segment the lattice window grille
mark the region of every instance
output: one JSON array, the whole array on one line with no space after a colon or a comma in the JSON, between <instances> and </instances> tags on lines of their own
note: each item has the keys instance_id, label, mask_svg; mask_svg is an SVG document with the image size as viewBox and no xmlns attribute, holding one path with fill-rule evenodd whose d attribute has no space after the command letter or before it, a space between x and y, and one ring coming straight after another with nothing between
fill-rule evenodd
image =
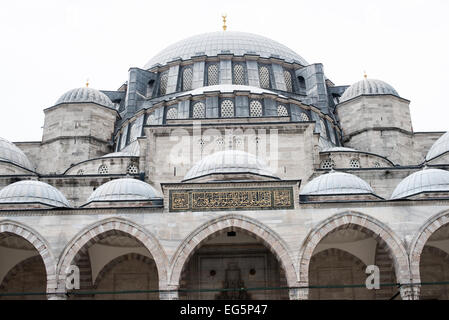
<instances>
[{"instance_id":1,"label":"lattice window grille","mask_svg":"<svg viewBox=\"0 0 449 320\"><path fill-rule=\"evenodd\" d=\"M324 159L321 165L322 170L323 169L333 169L335 166L335 164L333 160L331 159Z\"/></svg>"},{"instance_id":2,"label":"lattice window grille","mask_svg":"<svg viewBox=\"0 0 449 320\"><path fill-rule=\"evenodd\" d=\"M193 71L191 67L188 67L183 70L183 91L193 90L192 89Z\"/></svg>"},{"instance_id":3,"label":"lattice window grille","mask_svg":"<svg viewBox=\"0 0 449 320\"><path fill-rule=\"evenodd\" d=\"M221 104L221 117L225 118L234 117L234 105L233 101L229 100L224 100Z\"/></svg>"},{"instance_id":4,"label":"lattice window grille","mask_svg":"<svg viewBox=\"0 0 449 320\"><path fill-rule=\"evenodd\" d=\"M223 146L224 144L224 140L221 136L220 138L218 138L217 137L216 142L218 146Z\"/></svg>"},{"instance_id":5,"label":"lattice window grille","mask_svg":"<svg viewBox=\"0 0 449 320\"><path fill-rule=\"evenodd\" d=\"M147 120L146 124L147 122L147 125L151 125L156 124L156 119L154 114L152 114L148 116Z\"/></svg>"},{"instance_id":6,"label":"lattice window grille","mask_svg":"<svg viewBox=\"0 0 449 320\"><path fill-rule=\"evenodd\" d=\"M209 86L214 85L218 85L219 81L218 69L218 65L217 64L213 64L208 67L208 84Z\"/></svg>"},{"instance_id":7,"label":"lattice window grille","mask_svg":"<svg viewBox=\"0 0 449 320\"><path fill-rule=\"evenodd\" d=\"M101 174L108 174L109 171L107 166L105 165L101 165L98 170L98 173Z\"/></svg>"},{"instance_id":8,"label":"lattice window grille","mask_svg":"<svg viewBox=\"0 0 449 320\"><path fill-rule=\"evenodd\" d=\"M292 81L292 77L290 72L286 70L284 70L284 79L286 86L286 88L288 92L292 92L293 90Z\"/></svg>"},{"instance_id":9,"label":"lattice window grille","mask_svg":"<svg viewBox=\"0 0 449 320\"><path fill-rule=\"evenodd\" d=\"M205 104L202 102L198 102L193 105L193 107L192 114L193 118L197 119L200 118L205 118Z\"/></svg>"},{"instance_id":10,"label":"lattice window grille","mask_svg":"<svg viewBox=\"0 0 449 320\"><path fill-rule=\"evenodd\" d=\"M306 122L310 121L310 120L309 116L305 113L304 112L300 114L299 118L301 122Z\"/></svg>"},{"instance_id":11,"label":"lattice window grille","mask_svg":"<svg viewBox=\"0 0 449 320\"><path fill-rule=\"evenodd\" d=\"M260 67L259 68L259 76L260 86L263 88L270 88L270 77L268 68L266 66L262 66Z\"/></svg>"},{"instance_id":12,"label":"lattice window grille","mask_svg":"<svg viewBox=\"0 0 449 320\"><path fill-rule=\"evenodd\" d=\"M173 108L168 109L166 117L166 119L177 119L178 117L178 111L176 107L171 107Z\"/></svg>"},{"instance_id":13,"label":"lattice window grille","mask_svg":"<svg viewBox=\"0 0 449 320\"><path fill-rule=\"evenodd\" d=\"M138 168L135 164L132 164L128 165L127 169L127 173L130 174L138 174Z\"/></svg>"},{"instance_id":14,"label":"lattice window grille","mask_svg":"<svg viewBox=\"0 0 449 320\"><path fill-rule=\"evenodd\" d=\"M288 112L287 108L283 105L278 105L277 110L277 114L279 117L283 117L288 116Z\"/></svg>"},{"instance_id":15,"label":"lattice window grille","mask_svg":"<svg viewBox=\"0 0 449 320\"><path fill-rule=\"evenodd\" d=\"M244 68L241 64L238 64L234 65L234 84L239 85L244 85L245 83Z\"/></svg>"},{"instance_id":16,"label":"lattice window grille","mask_svg":"<svg viewBox=\"0 0 449 320\"><path fill-rule=\"evenodd\" d=\"M162 74L160 78L160 95L165 95L166 93L168 81L168 73L166 72Z\"/></svg>"},{"instance_id":17,"label":"lattice window grille","mask_svg":"<svg viewBox=\"0 0 449 320\"><path fill-rule=\"evenodd\" d=\"M382 165L378 162L375 162L374 165L375 168L380 168L381 166Z\"/></svg>"},{"instance_id":18,"label":"lattice window grille","mask_svg":"<svg viewBox=\"0 0 449 320\"><path fill-rule=\"evenodd\" d=\"M256 100L252 100L250 103L250 116L253 117L261 117L263 114L262 106L261 102Z\"/></svg>"},{"instance_id":19,"label":"lattice window grille","mask_svg":"<svg viewBox=\"0 0 449 320\"><path fill-rule=\"evenodd\" d=\"M360 168L360 164L359 160L355 159L351 159L350 162L350 168Z\"/></svg>"},{"instance_id":20,"label":"lattice window grille","mask_svg":"<svg viewBox=\"0 0 449 320\"><path fill-rule=\"evenodd\" d=\"M77 175L84 175L85 173L84 169L80 169L77 171Z\"/></svg>"}]
</instances>

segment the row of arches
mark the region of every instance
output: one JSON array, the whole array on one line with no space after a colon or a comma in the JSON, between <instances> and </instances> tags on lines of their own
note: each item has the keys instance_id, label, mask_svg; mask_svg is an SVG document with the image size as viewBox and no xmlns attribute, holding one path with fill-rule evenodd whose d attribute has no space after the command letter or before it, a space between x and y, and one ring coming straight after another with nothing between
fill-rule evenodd
<instances>
[{"instance_id":1,"label":"row of arches","mask_svg":"<svg viewBox=\"0 0 449 320\"><path fill-rule=\"evenodd\" d=\"M47 298L62 297L66 292L66 268L74 264L80 268L80 291L68 291L70 299L158 299L183 298L192 299L294 299L300 298L321 299L389 299L400 293L403 299L417 298L421 289L421 299L448 299L448 285L441 283L449 279L449 256L444 249L449 236L449 213L445 212L432 219L420 229L408 251L401 240L385 225L373 218L359 213L347 212L329 218L316 225L304 241L296 255L276 232L254 219L235 214L222 216L206 223L194 230L179 246L170 260L156 237L142 227L130 221L117 218L101 221L80 232L69 244L58 259L54 256L48 243L35 230L13 221L0 221L0 299ZM381 283L393 284L371 292L360 285L366 278L365 269L368 264L375 264L380 268ZM372 259L353 244L345 244L344 238L365 242L365 248L372 248ZM19 256L11 250L22 248L26 254ZM11 265L7 264L11 255L18 263ZM425 285L436 281L439 285ZM29 294L6 295L21 292ZM401 284L400 288L394 287L396 283Z\"/></svg>"}]
</instances>

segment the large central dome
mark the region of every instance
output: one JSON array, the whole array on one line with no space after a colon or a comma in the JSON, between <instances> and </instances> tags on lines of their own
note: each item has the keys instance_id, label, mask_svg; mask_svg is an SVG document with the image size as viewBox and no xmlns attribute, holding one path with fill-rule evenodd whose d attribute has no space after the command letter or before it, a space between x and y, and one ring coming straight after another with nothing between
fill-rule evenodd
<instances>
[{"instance_id":1,"label":"large central dome","mask_svg":"<svg viewBox=\"0 0 449 320\"><path fill-rule=\"evenodd\" d=\"M237 56L242 56L246 54L258 55L265 58L274 57L282 59L288 62L292 62L296 61L302 65L308 65L307 61L287 47L277 42L265 37L249 33L237 32L221 31L219 32L207 33L193 36L175 43L163 50L147 63L144 68L148 69L158 64L164 65L166 63L180 58L186 60L196 56L206 55L209 56L216 56L219 54L233 54Z\"/></svg>"}]
</instances>

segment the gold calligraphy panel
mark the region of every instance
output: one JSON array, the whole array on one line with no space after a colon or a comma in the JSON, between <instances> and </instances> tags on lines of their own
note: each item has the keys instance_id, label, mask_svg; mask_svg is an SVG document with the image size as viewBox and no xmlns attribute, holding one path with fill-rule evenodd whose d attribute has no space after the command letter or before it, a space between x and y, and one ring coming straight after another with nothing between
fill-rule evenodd
<instances>
[{"instance_id":1,"label":"gold calligraphy panel","mask_svg":"<svg viewBox=\"0 0 449 320\"><path fill-rule=\"evenodd\" d=\"M202 190L170 191L170 211L183 211L187 210L198 211L203 211L227 209L228 210L277 209L294 208L293 197L293 193L292 188L279 188L277 189L256 189L222 190Z\"/></svg>"}]
</instances>

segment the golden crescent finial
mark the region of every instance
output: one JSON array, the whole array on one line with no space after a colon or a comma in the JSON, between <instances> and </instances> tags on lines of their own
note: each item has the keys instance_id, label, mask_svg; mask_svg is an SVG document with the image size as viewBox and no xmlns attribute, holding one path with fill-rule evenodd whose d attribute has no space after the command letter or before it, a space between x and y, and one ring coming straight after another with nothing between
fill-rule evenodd
<instances>
[{"instance_id":1,"label":"golden crescent finial","mask_svg":"<svg viewBox=\"0 0 449 320\"><path fill-rule=\"evenodd\" d=\"M223 29L225 32L227 28L226 23L227 14L223 14L222 16L223 20Z\"/></svg>"},{"instance_id":2,"label":"golden crescent finial","mask_svg":"<svg viewBox=\"0 0 449 320\"><path fill-rule=\"evenodd\" d=\"M364 73L364 78L367 79L367 74L365 70Z\"/></svg>"},{"instance_id":3,"label":"golden crescent finial","mask_svg":"<svg viewBox=\"0 0 449 320\"><path fill-rule=\"evenodd\" d=\"M89 79L86 79L86 87L89 87Z\"/></svg>"}]
</instances>

